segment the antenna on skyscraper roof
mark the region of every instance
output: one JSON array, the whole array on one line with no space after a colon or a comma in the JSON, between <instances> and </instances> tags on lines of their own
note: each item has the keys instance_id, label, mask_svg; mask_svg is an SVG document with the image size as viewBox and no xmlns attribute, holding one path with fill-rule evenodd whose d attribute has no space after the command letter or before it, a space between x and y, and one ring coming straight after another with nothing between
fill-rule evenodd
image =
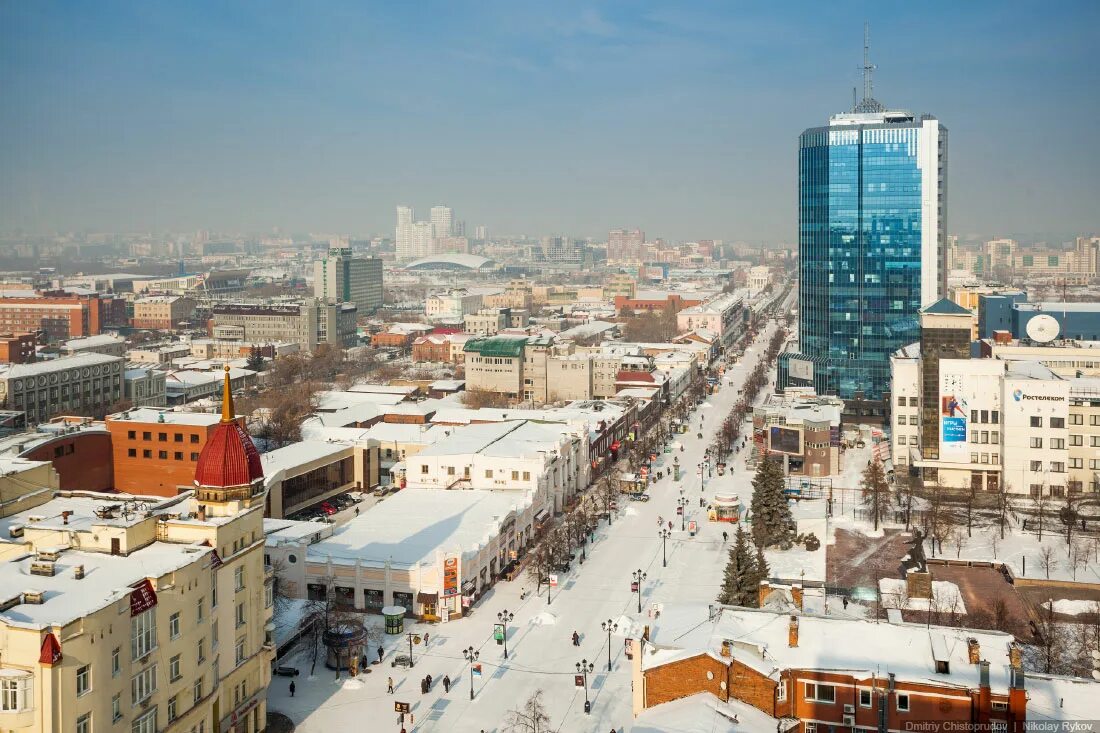
<instances>
[{"instance_id":1,"label":"antenna on skyscraper roof","mask_svg":"<svg viewBox=\"0 0 1100 733\"><path fill-rule=\"evenodd\" d=\"M885 107L873 98L873 72L877 67L870 62L869 52L870 38L869 23L864 23L864 56L862 69L863 81L863 99L857 104L853 104L853 112L862 113L884 112Z\"/></svg>"}]
</instances>

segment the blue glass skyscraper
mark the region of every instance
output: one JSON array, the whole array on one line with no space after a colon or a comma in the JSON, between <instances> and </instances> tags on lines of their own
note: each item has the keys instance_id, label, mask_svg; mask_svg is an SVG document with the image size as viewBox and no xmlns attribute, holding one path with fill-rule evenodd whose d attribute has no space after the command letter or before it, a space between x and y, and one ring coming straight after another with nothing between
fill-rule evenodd
<instances>
[{"instance_id":1,"label":"blue glass skyscraper","mask_svg":"<svg viewBox=\"0 0 1100 733\"><path fill-rule=\"evenodd\" d=\"M780 386L814 386L818 393L880 400L890 389L890 353L919 339L918 310L944 296L946 288L946 187L947 131L934 117L887 109L872 97L867 62L864 99L849 112L831 116L828 126L806 129L799 138L799 256L800 260L799 353L784 354L780 364Z\"/></svg>"}]
</instances>

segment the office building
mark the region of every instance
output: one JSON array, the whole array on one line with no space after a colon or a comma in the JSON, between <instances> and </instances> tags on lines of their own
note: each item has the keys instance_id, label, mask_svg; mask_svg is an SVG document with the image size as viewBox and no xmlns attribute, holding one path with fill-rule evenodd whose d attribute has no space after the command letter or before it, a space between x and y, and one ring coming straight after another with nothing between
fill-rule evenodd
<instances>
[{"instance_id":1,"label":"office building","mask_svg":"<svg viewBox=\"0 0 1100 733\"><path fill-rule=\"evenodd\" d=\"M397 260L412 260L420 255L413 255L412 248L413 211L411 206L397 206L397 228L394 239L397 250Z\"/></svg>"},{"instance_id":2,"label":"office building","mask_svg":"<svg viewBox=\"0 0 1100 733\"><path fill-rule=\"evenodd\" d=\"M947 130L933 117L888 109L872 97L869 68L865 73L864 98L848 113L832 115L827 126L807 129L799 139L799 239L800 324L799 353L783 354L780 366L780 386L812 386L818 394L834 394L846 399L859 396L873 402L882 399L890 384L890 354L919 338L918 311L946 295ZM868 409L882 418L881 404Z\"/></svg>"},{"instance_id":3,"label":"office building","mask_svg":"<svg viewBox=\"0 0 1100 733\"><path fill-rule=\"evenodd\" d=\"M100 334L104 328L126 325L127 321L124 302L118 298L96 294L71 293L63 290L51 291L29 291L5 291L6 295L0 293L0 332L42 332L50 343L72 338ZM20 295L9 295L14 292Z\"/></svg>"},{"instance_id":4,"label":"office building","mask_svg":"<svg viewBox=\"0 0 1100 733\"><path fill-rule=\"evenodd\" d=\"M0 363L29 363L36 360L37 335L33 333L9 333L0 335Z\"/></svg>"},{"instance_id":5,"label":"office building","mask_svg":"<svg viewBox=\"0 0 1100 733\"><path fill-rule=\"evenodd\" d=\"M173 295L151 296L136 299L133 304L134 312L132 322L134 328L140 329L163 330L172 330L189 321L194 314L196 302L188 297Z\"/></svg>"},{"instance_id":6,"label":"office building","mask_svg":"<svg viewBox=\"0 0 1100 733\"><path fill-rule=\"evenodd\" d=\"M377 258L357 258L352 256L351 249L346 247L330 248L325 259L314 262L314 296L323 301L337 303L351 303L355 305L359 314L369 314L381 307L383 300L383 267L382 260Z\"/></svg>"},{"instance_id":7,"label":"office building","mask_svg":"<svg viewBox=\"0 0 1100 733\"><path fill-rule=\"evenodd\" d=\"M211 336L220 340L266 343L275 342L297 342L303 350L312 351L321 343L346 347L354 345L357 337L357 309L352 303L328 303L315 299L286 302L224 303L212 307Z\"/></svg>"},{"instance_id":8,"label":"office building","mask_svg":"<svg viewBox=\"0 0 1100 733\"><path fill-rule=\"evenodd\" d=\"M102 415L122 398L122 358L94 353L87 353L43 362L20 364L0 364L0 403L6 409L24 412L28 424L42 423L60 414Z\"/></svg>"},{"instance_id":9,"label":"office building","mask_svg":"<svg viewBox=\"0 0 1100 733\"><path fill-rule=\"evenodd\" d=\"M620 229L614 229L610 231L608 236L607 257L608 262L634 262L640 260L645 243L645 233L638 228L632 230Z\"/></svg>"}]
</instances>

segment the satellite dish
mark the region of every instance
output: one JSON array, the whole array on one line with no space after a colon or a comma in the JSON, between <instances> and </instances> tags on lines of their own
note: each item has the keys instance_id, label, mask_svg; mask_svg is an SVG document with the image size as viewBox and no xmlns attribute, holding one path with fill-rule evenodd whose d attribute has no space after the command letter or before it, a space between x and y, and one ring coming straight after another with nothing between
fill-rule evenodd
<instances>
[{"instance_id":1,"label":"satellite dish","mask_svg":"<svg viewBox=\"0 0 1100 733\"><path fill-rule=\"evenodd\" d=\"M1041 314L1030 319L1027 323L1025 329L1028 337L1033 341L1040 343L1046 343L1052 341L1058 336L1060 329L1058 322L1054 317L1046 314Z\"/></svg>"}]
</instances>

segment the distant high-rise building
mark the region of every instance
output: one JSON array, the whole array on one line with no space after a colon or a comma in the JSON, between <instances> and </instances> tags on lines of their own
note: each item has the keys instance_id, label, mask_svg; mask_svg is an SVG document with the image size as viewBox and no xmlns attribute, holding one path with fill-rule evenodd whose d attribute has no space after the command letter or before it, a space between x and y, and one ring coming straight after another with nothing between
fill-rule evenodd
<instances>
[{"instance_id":1,"label":"distant high-rise building","mask_svg":"<svg viewBox=\"0 0 1100 733\"><path fill-rule=\"evenodd\" d=\"M410 251L411 251L410 258L420 258L433 254L434 250L433 238L433 225L429 222L420 221L412 224L411 230Z\"/></svg>"},{"instance_id":2,"label":"distant high-rise building","mask_svg":"<svg viewBox=\"0 0 1100 733\"><path fill-rule=\"evenodd\" d=\"M432 229L432 236L439 238L452 236L454 234L453 227L454 223L453 210L449 207L440 205L431 208L430 216Z\"/></svg>"},{"instance_id":3,"label":"distant high-rise building","mask_svg":"<svg viewBox=\"0 0 1100 733\"><path fill-rule=\"evenodd\" d=\"M636 261L640 258L646 239L643 231L637 228L632 230L620 229L614 229L609 232L607 252L607 258L609 262L624 261Z\"/></svg>"},{"instance_id":4,"label":"distant high-rise building","mask_svg":"<svg viewBox=\"0 0 1100 733\"><path fill-rule=\"evenodd\" d=\"M478 225L475 229L475 234L474 239L480 241L486 241L488 238L488 231L487 226L483 225Z\"/></svg>"},{"instance_id":5,"label":"distant high-rise building","mask_svg":"<svg viewBox=\"0 0 1100 733\"><path fill-rule=\"evenodd\" d=\"M372 313L383 304L383 270L382 261L377 258L353 258L351 248L335 247L329 250L325 259L314 262L314 293L316 297L330 303L339 303L350 302L355 304L359 314Z\"/></svg>"},{"instance_id":6,"label":"distant high-rise building","mask_svg":"<svg viewBox=\"0 0 1100 733\"><path fill-rule=\"evenodd\" d=\"M799 139L800 354L785 354L780 363L781 386L814 386L819 393L879 400L890 388L890 354L920 338L918 311L946 294L947 131L934 117L887 109L872 97L870 62L865 60L864 99L849 112L831 116L828 126L806 129Z\"/></svg>"},{"instance_id":7,"label":"distant high-rise building","mask_svg":"<svg viewBox=\"0 0 1100 733\"><path fill-rule=\"evenodd\" d=\"M395 240L396 256L398 260L403 260L412 259L414 256L411 251L412 243L412 231L414 214L412 208L407 206L398 206L396 210L397 212L397 222L395 236Z\"/></svg>"}]
</instances>

